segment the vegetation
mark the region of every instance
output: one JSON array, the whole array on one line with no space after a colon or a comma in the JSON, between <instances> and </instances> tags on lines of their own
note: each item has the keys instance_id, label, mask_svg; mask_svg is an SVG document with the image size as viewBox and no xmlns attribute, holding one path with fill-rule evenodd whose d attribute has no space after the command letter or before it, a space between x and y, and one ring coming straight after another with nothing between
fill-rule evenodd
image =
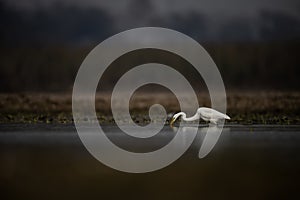
<instances>
[{"instance_id":1,"label":"vegetation","mask_svg":"<svg viewBox=\"0 0 300 200\"><path fill-rule=\"evenodd\" d=\"M228 106L227 113L233 118L226 123L234 124L300 124L300 93L296 92L241 92L235 91L227 93L227 102ZM46 93L42 94L29 94L0 94L0 123L73 123L71 99L71 94ZM175 112L179 111L178 103L174 97L169 95L161 94L153 96L152 94L137 94L132 97L130 107L131 115L134 122L141 124L145 124L150 122L148 114L148 109L154 102L162 104L166 109L170 117ZM110 96L107 94L98 94L96 98L96 109L99 122L103 124L115 124L110 109ZM199 104L205 106L210 106L210 101L208 96L204 95L199 97Z\"/></svg>"},{"instance_id":2,"label":"vegetation","mask_svg":"<svg viewBox=\"0 0 300 200\"><path fill-rule=\"evenodd\" d=\"M299 90L299 83L298 79L300 58L298 55L300 48L299 41L285 41L286 42L252 43L207 44L203 45L217 65L222 75L224 81L227 88L235 88L279 90ZM82 47L74 46L44 46L22 47L4 47L0 48L0 92L16 92L33 91L38 92L65 91L71 89L78 69L87 54L92 50L93 46ZM118 77L121 69L123 70L124 66L133 66L147 61L152 62L162 61L167 64L186 74L191 81L196 80L196 85L201 85L198 80L202 78L197 76L186 61L168 53L160 51L148 51L147 53L140 51L128 56L112 64L111 70L107 72L108 78L104 87L109 88Z\"/></svg>"},{"instance_id":3,"label":"vegetation","mask_svg":"<svg viewBox=\"0 0 300 200\"><path fill-rule=\"evenodd\" d=\"M226 123L251 124L300 124L300 96L298 79L300 58L298 54L300 45L299 41L266 42L249 42L214 44L204 44L205 48L216 63L222 75L228 94L227 102L228 106L228 114L233 118ZM77 71L85 57L93 47L48 45L44 46L32 45L34 46L1 46L0 51L0 123L73 123L71 108L71 91ZM165 64L173 67L185 76L191 83L196 91L207 91L200 75L195 72L187 61L169 52L157 51L146 49L126 54L117 59L105 72L105 78L100 80L102 88L98 88L100 92L110 92L118 79L130 68L144 63L160 61ZM180 110L176 100L173 96L164 95L146 96L150 94L142 94L133 99L131 110L133 121L142 124L149 123L148 109L154 102L163 104L169 115ZM109 95L98 94L96 101L99 122L109 124L114 123L111 111L108 109L110 104ZM199 105L210 106L208 95L201 95L199 99Z\"/></svg>"}]
</instances>

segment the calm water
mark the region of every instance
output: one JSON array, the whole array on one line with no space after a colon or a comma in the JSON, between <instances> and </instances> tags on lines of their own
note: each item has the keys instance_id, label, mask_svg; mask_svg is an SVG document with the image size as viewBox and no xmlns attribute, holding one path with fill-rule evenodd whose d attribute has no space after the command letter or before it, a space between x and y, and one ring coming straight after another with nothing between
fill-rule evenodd
<instances>
[{"instance_id":1,"label":"calm water","mask_svg":"<svg viewBox=\"0 0 300 200\"><path fill-rule=\"evenodd\" d=\"M1 195L9 199L72 199L93 198L104 199L111 198L134 199L185 199L189 198L206 199L226 198L235 199L245 199L288 198L298 194L300 177L300 126L226 126L218 141L210 153L204 159L199 159L199 150L205 136L205 127L200 127L198 134L192 145L182 157L169 166L158 171L142 174L131 174L117 171L105 166L91 156L81 142L73 125L0 125L0 177ZM146 152L161 148L175 137L176 130L165 126L162 132L152 138L146 139L134 139L124 134L115 126L107 126L103 128L110 139L119 146L130 151L139 152Z\"/></svg>"}]
</instances>

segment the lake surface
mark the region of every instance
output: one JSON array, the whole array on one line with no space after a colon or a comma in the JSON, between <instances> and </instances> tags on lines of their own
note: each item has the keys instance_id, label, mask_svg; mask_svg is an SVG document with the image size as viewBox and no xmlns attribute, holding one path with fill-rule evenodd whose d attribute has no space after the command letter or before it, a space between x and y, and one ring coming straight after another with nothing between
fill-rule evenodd
<instances>
[{"instance_id":1,"label":"lake surface","mask_svg":"<svg viewBox=\"0 0 300 200\"><path fill-rule=\"evenodd\" d=\"M0 129L0 178L1 194L7 199L77 199L90 198L106 199L110 198L133 199L226 199L258 199L277 198L286 199L298 195L300 176L300 126L293 125L285 126L259 125L244 126L240 125L229 125L225 127L217 142L209 153L200 160L199 151L205 137L206 126L202 125L191 147L177 160L169 166L154 172L139 174L134 174L117 171L104 165L94 158L86 149L79 138L73 125L47 125L43 124L27 125L14 124L6 125L1 124ZM167 126L157 135L151 138L143 139L134 139L123 133L115 125L102 127L111 141L126 150L136 152L147 152L161 148L174 138L177 130Z\"/></svg>"}]
</instances>

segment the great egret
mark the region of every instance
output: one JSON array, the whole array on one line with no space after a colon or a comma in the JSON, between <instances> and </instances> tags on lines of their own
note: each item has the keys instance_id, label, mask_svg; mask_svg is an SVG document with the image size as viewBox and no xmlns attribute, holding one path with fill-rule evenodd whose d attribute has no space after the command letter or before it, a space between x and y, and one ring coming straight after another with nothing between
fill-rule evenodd
<instances>
[{"instance_id":1,"label":"great egret","mask_svg":"<svg viewBox=\"0 0 300 200\"><path fill-rule=\"evenodd\" d=\"M171 127L178 117L182 116L181 119L185 121L192 121L196 120L200 118L204 120L205 121L209 121L214 124L217 124L219 120L226 119L230 120L229 119L231 118L227 115L210 108L204 107L200 107L199 109L198 107L196 114L193 116L189 118L186 117L186 113L182 112L176 113L172 118L170 123Z\"/></svg>"}]
</instances>

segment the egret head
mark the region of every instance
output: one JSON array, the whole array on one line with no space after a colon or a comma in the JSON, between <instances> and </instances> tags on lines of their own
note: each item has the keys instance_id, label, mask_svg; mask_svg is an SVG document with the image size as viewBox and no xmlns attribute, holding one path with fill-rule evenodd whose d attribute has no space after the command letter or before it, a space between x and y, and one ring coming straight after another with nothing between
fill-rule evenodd
<instances>
[{"instance_id":1,"label":"egret head","mask_svg":"<svg viewBox=\"0 0 300 200\"><path fill-rule=\"evenodd\" d=\"M170 122L170 126L173 126L173 124L177 119L179 116L184 115L182 114L184 113L180 112L176 114L172 117L172 118Z\"/></svg>"}]
</instances>

